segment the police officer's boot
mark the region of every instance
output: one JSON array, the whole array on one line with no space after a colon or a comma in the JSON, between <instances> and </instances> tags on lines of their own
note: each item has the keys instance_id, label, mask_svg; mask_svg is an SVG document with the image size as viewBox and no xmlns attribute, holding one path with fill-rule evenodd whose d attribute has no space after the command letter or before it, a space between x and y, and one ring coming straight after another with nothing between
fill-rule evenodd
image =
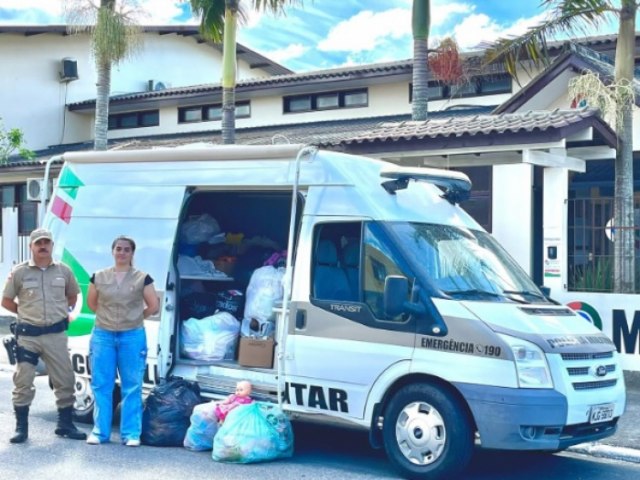
<instances>
[{"instance_id":1,"label":"police officer's boot","mask_svg":"<svg viewBox=\"0 0 640 480\"><path fill-rule=\"evenodd\" d=\"M23 443L27 440L28 436L28 422L29 406L14 406L14 410L16 419L16 427L15 434L10 440L11 443Z\"/></svg>"},{"instance_id":2,"label":"police officer's boot","mask_svg":"<svg viewBox=\"0 0 640 480\"><path fill-rule=\"evenodd\" d=\"M73 406L68 407L60 408L58 410L58 422L55 430L55 434L66 438L78 440L85 440L87 435L76 428L72 421L72 414Z\"/></svg>"}]
</instances>

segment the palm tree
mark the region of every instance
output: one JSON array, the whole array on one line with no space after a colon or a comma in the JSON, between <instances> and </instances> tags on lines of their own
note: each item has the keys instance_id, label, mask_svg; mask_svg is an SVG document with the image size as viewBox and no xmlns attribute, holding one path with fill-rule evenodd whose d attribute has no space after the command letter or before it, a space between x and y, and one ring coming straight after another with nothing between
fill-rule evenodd
<instances>
[{"instance_id":1,"label":"palm tree","mask_svg":"<svg viewBox=\"0 0 640 480\"><path fill-rule=\"evenodd\" d=\"M621 293L635 292L634 210L633 201L633 109L634 101L633 96L627 93L634 81L634 65L636 16L639 6L636 0L623 0L616 2L609 0L542 0L541 9L549 8L551 14L547 21L531 29L521 37L498 40L487 52L487 60L502 62L510 74L515 77L517 64L526 68L526 61L537 65L549 63L549 58L546 39L558 33L585 33L587 28L597 27L612 15L619 19L619 26L615 58L614 81L617 91L622 93L616 96L618 113L618 118L615 124L618 142L615 163L615 189L614 224L616 228L614 252L614 291Z\"/></svg>"},{"instance_id":2,"label":"palm tree","mask_svg":"<svg viewBox=\"0 0 640 480\"><path fill-rule=\"evenodd\" d=\"M412 90L412 120L421 121L427 119L428 109L428 42L430 26L430 0L413 0L412 13L413 57Z\"/></svg>"},{"instance_id":3,"label":"palm tree","mask_svg":"<svg viewBox=\"0 0 640 480\"><path fill-rule=\"evenodd\" d=\"M193 15L200 17L200 30L203 36L211 41L223 43L223 66L221 83L223 92L222 103L222 132L223 144L235 144L235 98L236 76L236 35L238 24L243 23L246 18L246 13L241 4L241 0L182 0L189 1ZM254 11L268 11L275 14L283 13L285 5L301 4L303 0L252 0Z\"/></svg>"},{"instance_id":4,"label":"palm tree","mask_svg":"<svg viewBox=\"0 0 640 480\"><path fill-rule=\"evenodd\" d=\"M92 1L80 0L65 0L65 12L69 27L70 33L89 33L91 37L91 46L96 65L97 85L96 105L94 131L94 150L106 150L109 112L109 100L111 85L111 71L112 65L117 64L132 55L141 45L140 29L137 27L133 18L134 10L137 5L135 1L100 0L99 6Z\"/></svg>"}]
</instances>

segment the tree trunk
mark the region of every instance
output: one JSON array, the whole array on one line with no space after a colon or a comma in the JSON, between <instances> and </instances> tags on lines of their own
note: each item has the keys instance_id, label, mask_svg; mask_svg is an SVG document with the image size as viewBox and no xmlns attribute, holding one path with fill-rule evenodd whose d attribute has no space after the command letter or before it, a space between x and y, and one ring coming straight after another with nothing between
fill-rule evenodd
<instances>
[{"instance_id":1,"label":"tree trunk","mask_svg":"<svg viewBox=\"0 0 640 480\"><path fill-rule=\"evenodd\" d=\"M417 121L423 121L427 119L428 113L428 51L426 39L414 39L414 51L412 81L413 88L412 93L412 120Z\"/></svg>"},{"instance_id":2,"label":"tree trunk","mask_svg":"<svg viewBox=\"0 0 640 480\"><path fill-rule=\"evenodd\" d=\"M222 138L224 144L235 144L235 88L228 88L224 87L222 97L223 101L222 108Z\"/></svg>"},{"instance_id":3,"label":"tree trunk","mask_svg":"<svg viewBox=\"0 0 640 480\"><path fill-rule=\"evenodd\" d=\"M94 137L94 150L107 150L108 132L109 102L111 71L111 65L109 61L104 62L96 61L97 75L97 92L95 116Z\"/></svg>"},{"instance_id":4,"label":"tree trunk","mask_svg":"<svg viewBox=\"0 0 640 480\"><path fill-rule=\"evenodd\" d=\"M237 2L229 2L236 5L236 9L230 8L228 2L225 11L225 21L223 41L223 59L222 82L223 93L222 114L222 138L224 144L235 144L235 98L236 76L236 41L237 19Z\"/></svg>"},{"instance_id":5,"label":"tree trunk","mask_svg":"<svg viewBox=\"0 0 640 480\"><path fill-rule=\"evenodd\" d=\"M417 121L423 121L427 119L428 111L428 42L430 23L430 0L413 0L412 18L413 50L412 96L412 120Z\"/></svg>"},{"instance_id":6,"label":"tree trunk","mask_svg":"<svg viewBox=\"0 0 640 480\"><path fill-rule=\"evenodd\" d=\"M631 95L624 95L620 106L621 115L616 123L616 131L618 140L615 164L615 200L614 221L615 231L614 254L614 291L618 293L630 293L635 292L635 249L633 169L633 100ZM631 86L633 81L635 40L635 17L637 8L634 0L623 0L620 18L620 27L617 42L615 64L615 78L618 85Z\"/></svg>"}]
</instances>

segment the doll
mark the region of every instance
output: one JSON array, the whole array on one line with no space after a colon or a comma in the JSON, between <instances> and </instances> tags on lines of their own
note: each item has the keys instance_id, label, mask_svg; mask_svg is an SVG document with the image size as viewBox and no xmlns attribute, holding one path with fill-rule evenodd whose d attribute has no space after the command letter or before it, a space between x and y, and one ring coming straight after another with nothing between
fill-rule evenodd
<instances>
[{"instance_id":1,"label":"doll","mask_svg":"<svg viewBox=\"0 0 640 480\"><path fill-rule=\"evenodd\" d=\"M219 422L222 423L230 411L237 406L251 403L253 400L250 396L253 387L249 381L244 380L237 383L235 393L230 395L223 401L216 404L215 410L215 414Z\"/></svg>"}]
</instances>

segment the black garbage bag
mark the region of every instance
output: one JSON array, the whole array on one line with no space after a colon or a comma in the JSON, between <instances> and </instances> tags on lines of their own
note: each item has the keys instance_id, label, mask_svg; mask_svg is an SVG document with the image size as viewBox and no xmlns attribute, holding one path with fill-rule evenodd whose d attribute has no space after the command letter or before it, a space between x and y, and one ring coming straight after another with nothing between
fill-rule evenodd
<instances>
[{"instance_id":1,"label":"black garbage bag","mask_svg":"<svg viewBox=\"0 0 640 480\"><path fill-rule=\"evenodd\" d=\"M216 311L225 311L231 314L238 319L241 319L243 314L244 300L244 296L241 291L232 289L218 292L216 295L216 299L215 303Z\"/></svg>"},{"instance_id":2,"label":"black garbage bag","mask_svg":"<svg viewBox=\"0 0 640 480\"><path fill-rule=\"evenodd\" d=\"M194 382L190 382L183 379L171 379L153 388L146 400L143 411L141 441L144 445L159 446L182 446L187 430L190 425L190 417L195 406L202 403L199 386Z\"/></svg>"},{"instance_id":3,"label":"black garbage bag","mask_svg":"<svg viewBox=\"0 0 640 480\"><path fill-rule=\"evenodd\" d=\"M216 306L217 298L214 294L202 292L193 292L186 295L180 299L180 306L181 318L185 319L192 318L196 318L200 319L214 314L217 308Z\"/></svg>"}]
</instances>

